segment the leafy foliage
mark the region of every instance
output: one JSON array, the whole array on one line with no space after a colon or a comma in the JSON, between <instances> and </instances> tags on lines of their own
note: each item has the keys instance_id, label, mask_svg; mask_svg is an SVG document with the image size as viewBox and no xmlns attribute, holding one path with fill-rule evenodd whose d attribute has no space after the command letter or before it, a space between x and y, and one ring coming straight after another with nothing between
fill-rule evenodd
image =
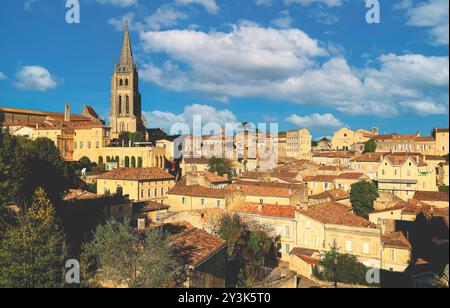
<instances>
[{"instance_id":1,"label":"leafy foliage","mask_svg":"<svg viewBox=\"0 0 450 308\"><path fill-rule=\"evenodd\" d=\"M350 284L367 285L366 276L368 269L363 264L359 262L356 256L345 254L340 254L334 246L329 251L322 254L318 267L314 267L313 273L315 277L321 280L333 282L337 282Z\"/></svg>"},{"instance_id":2,"label":"leafy foliage","mask_svg":"<svg viewBox=\"0 0 450 308\"><path fill-rule=\"evenodd\" d=\"M208 166L208 171L214 173L219 174L217 175L224 176L226 173L228 176L232 176L232 172L233 172L232 168L231 163L229 160L221 158L214 158L216 157L209 159Z\"/></svg>"},{"instance_id":3,"label":"leafy foliage","mask_svg":"<svg viewBox=\"0 0 450 308\"><path fill-rule=\"evenodd\" d=\"M365 143L364 152L365 153L372 153L376 152L377 146L377 145L374 139L370 139Z\"/></svg>"},{"instance_id":4,"label":"leafy foliage","mask_svg":"<svg viewBox=\"0 0 450 308\"><path fill-rule=\"evenodd\" d=\"M244 257L245 261L245 282L246 286L250 287L254 285L258 278L259 270L265 263L267 256L270 251L272 246L272 242L273 238L269 235L269 230L264 227L260 227L259 229L250 233L249 237L246 251Z\"/></svg>"},{"instance_id":5,"label":"leafy foliage","mask_svg":"<svg viewBox=\"0 0 450 308\"><path fill-rule=\"evenodd\" d=\"M219 224L219 228L217 233L221 238L227 242L227 250L229 259L234 259L238 257L238 253L242 250L246 242L247 231L247 227L241 220L239 216L230 214L226 214L221 217Z\"/></svg>"},{"instance_id":6,"label":"leafy foliage","mask_svg":"<svg viewBox=\"0 0 450 308\"><path fill-rule=\"evenodd\" d=\"M133 145L133 143L145 142L145 135L141 132L134 132L132 133L128 132L124 132L119 135L119 140L124 142L124 143L128 145L130 141Z\"/></svg>"},{"instance_id":7,"label":"leafy foliage","mask_svg":"<svg viewBox=\"0 0 450 308\"><path fill-rule=\"evenodd\" d=\"M362 217L367 217L368 213L372 212L374 209L374 203L379 196L378 189L374 183L366 181L363 181L356 183L351 186L350 199L354 212L358 215Z\"/></svg>"},{"instance_id":8,"label":"leafy foliage","mask_svg":"<svg viewBox=\"0 0 450 308\"><path fill-rule=\"evenodd\" d=\"M104 225L98 226L96 230L92 241L84 246L85 250L82 257L84 269L84 275L94 280L109 281L118 286L125 286L135 288L156 288L173 286L181 272L182 268L174 257L174 252L172 247L166 236L159 231L153 231L146 234L143 239L132 228L127 220L122 223L115 220L110 220ZM95 277L96 268L100 270Z\"/></svg>"},{"instance_id":9,"label":"leafy foliage","mask_svg":"<svg viewBox=\"0 0 450 308\"><path fill-rule=\"evenodd\" d=\"M76 182L75 174L73 169L66 165L53 141L46 138L40 138L34 141L21 137L12 136L8 131L2 129L0 144L0 205L15 203L23 208L27 208L32 201L35 190L39 187L44 189L52 203L57 204L66 190L71 184Z\"/></svg>"},{"instance_id":10,"label":"leafy foliage","mask_svg":"<svg viewBox=\"0 0 450 308\"><path fill-rule=\"evenodd\" d=\"M260 268L266 263L270 252L273 246L273 238L270 234L270 230L263 226L250 231L248 225L242 221L238 215L225 214L221 219L217 233L221 238L227 242L228 252L228 257L233 263L238 264L239 276L239 284L248 287L253 286L257 280Z\"/></svg>"},{"instance_id":11,"label":"leafy foliage","mask_svg":"<svg viewBox=\"0 0 450 308\"><path fill-rule=\"evenodd\" d=\"M58 224L55 215L55 210L51 202L48 198L43 189L37 188L32 206L23 214L18 217L18 225L7 229L4 236L0 240L0 287L33 288L45 288L62 287L64 283L63 277L64 273L64 262L66 254L65 239L63 233Z\"/></svg>"}]
</instances>

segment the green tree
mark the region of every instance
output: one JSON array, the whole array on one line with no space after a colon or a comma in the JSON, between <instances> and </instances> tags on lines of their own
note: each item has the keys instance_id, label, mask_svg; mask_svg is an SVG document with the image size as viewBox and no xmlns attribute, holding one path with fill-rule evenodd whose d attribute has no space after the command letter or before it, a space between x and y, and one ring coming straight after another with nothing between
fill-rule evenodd
<instances>
[{"instance_id":1,"label":"green tree","mask_svg":"<svg viewBox=\"0 0 450 308\"><path fill-rule=\"evenodd\" d=\"M88 157L84 156L79 160L80 168L82 169L86 168L88 171L91 170L92 166L92 162L91 161Z\"/></svg>"},{"instance_id":2,"label":"green tree","mask_svg":"<svg viewBox=\"0 0 450 308\"><path fill-rule=\"evenodd\" d=\"M365 143L364 152L365 153L372 153L376 152L377 146L377 145L374 139L370 139Z\"/></svg>"},{"instance_id":3,"label":"green tree","mask_svg":"<svg viewBox=\"0 0 450 308\"><path fill-rule=\"evenodd\" d=\"M140 236L130 225L128 220L122 223L115 220L110 220L104 225L98 226L96 230L92 241L84 246L83 260L90 260L83 263L91 268L91 273L85 275L89 277L95 277L94 281L111 281L117 286L125 286L133 288L153 288L173 286L182 272L182 268L174 256L174 251L167 237L160 231L153 231L146 234L143 239ZM100 270L94 276L94 269Z\"/></svg>"},{"instance_id":4,"label":"green tree","mask_svg":"<svg viewBox=\"0 0 450 308\"><path fill-rule=\"evenodd\" d=\"M376 185L372 182L365 181L361 181L352 185L351 186L350 199L354 212L359 216L367 218L368 213L372 212L374 209L374 203L379 196L378 189Z\"/></svg>"},{"instance_id":5,"label":"green tree","mask_svg":"<svg viewBox=\"0 0 450 308\"><path fill-rule=\"evenodd\" d=\"M345 254L340 254L335 246L330 249L330 250L322 254L319 262L319 266L315 267L313 271L314 274L318 279L326 281L334 282L336 287L338 282L341 283L350 284L367 285L366 276L368 269L365 265L359 262L356 256Z\"/></svg>"},{"instance_id":6,"label":"green tree","mask_svg":"<svg viewBox=\"0 0 450 308\"><path fill-rule=\"evenodd\" d=\"M228 214L224 214L221 218L219 223L219 227L217 233L222 239L226 241L227 245L227 251L229 259L235 259L242 250L246 243L247 229L247 225L243 223L238 215Z\"/></svg>"},{"instance_id":7,"label":"green tree","mask_svg":"<svg viewBox=\"0 0 450 308\"><path fill-rule=\"evenodd\" d=\"M231 163L229 160L221 158L216 158L214 157L209 160L208 164L208 168L209 172L215 173L221 176L225 175L226 174L230 177L231 177L233 172L232 168Z\"/></svg>"},{"instance_id":8,"label":"green tree","mask_svg":"<svg viewBox=\"0 0 450 308\"><path fill-rule=\"evenodd\" d=\"M33 203L30 209L18 217L18 222L17 226L10 227L2 238L0 244L0 287L37 288L47 288L62 287L64 283L64 271L66 252L65 239L63 233L58 224L55 215L55 209L43 189L39 188L36 191Z\"/></svg>"},{"instance_id":9,"label":"green tree","mask_svg":"<svg viewBox=\"0 0 450 308\"><path fill-rule=\"evenodd\" d=\"M22 205L29 202L30 193L25 188L30 180L31 170L27 169L29 160L27 156L27 152L23 150L17 138L13 136L5 129L1 129L0 132L0 206L14 203Z\"/></svg>"},{"instance_id":10,"label":"green tree","mask_svg":"<svg viewBox=\"0 0 450 308\"><path fill-rule=\"evenodd\" d=\"M257 230L251 232L249 236L248 243L244 254L245 264L245 285L248 287L252 287L258 278L259 270L265 263L272 246L273 238L270 234L270 230L264 226L260 226Z\"/></svg>"},{"instance_id":11,"label":"green tree","mask_svg":"<svg viewBox=\"0 0 450 308\"><path fill-rule=\"evenodd\" d=\"M136 143L145 142L145 137L143 133L141 132L134 132L129 134L129 139L132 143Z\"/></svg>"}]
</instances>

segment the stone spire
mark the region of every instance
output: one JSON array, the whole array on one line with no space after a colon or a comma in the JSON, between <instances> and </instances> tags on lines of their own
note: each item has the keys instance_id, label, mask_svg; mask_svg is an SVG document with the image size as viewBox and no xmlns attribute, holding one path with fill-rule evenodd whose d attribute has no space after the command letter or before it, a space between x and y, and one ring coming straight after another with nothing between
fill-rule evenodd
<instances>
[{"instance_id":1,"label":"stone spire","mask_svg":"<svg viewBox=\"0 0 450 308\"><path fill-rule=\"evenodd\" d=\"M133 68L134 64L133 56L132 51L129 32L128 26L128 22L126 22L125 27L125 31L120 61L120 67L126 67Z\"/></svg>"}]
</instances>

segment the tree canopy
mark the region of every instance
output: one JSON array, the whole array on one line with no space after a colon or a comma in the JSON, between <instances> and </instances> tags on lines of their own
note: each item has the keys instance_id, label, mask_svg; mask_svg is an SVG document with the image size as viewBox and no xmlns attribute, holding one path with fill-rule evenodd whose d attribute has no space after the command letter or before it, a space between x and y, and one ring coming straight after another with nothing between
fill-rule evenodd
<instances>
[{"instance_id":1,"label":"tree canopy","mask_svg":"<svg viewBox=\"0 0 450 308\"><path fill-rule=\"evenodd\" d=\"M35 190L39 187L44 189L52 203L56 204L60 199L69 186L77 181L73 170L65 163L53 141L46 138L40 138L35 140L31 140L23 137L17 137L10 134L8 130L2 128L0 136L0 205L11 204L16 204L23 208L29 206L32 201Z\"/></svg>"},{"instance_id":2,"label":"tree canopy","mask_svg":"<svg viewBox=\"0 0 450 308\"><path fill-rule=\"evenodd\" d=\"M14 226L10 226L0 240L0 287L27 288L47 288L62 287L64 283L64 270L66 251L65 238L55 216L55 209L42 188L38 188L35 193L32 205L27 211L18 216L18 223Z\"/></svg>"},{"instance_id":3,"label":"tree canopy","mask_svg":"<svg viewBox=\"0 0 450 308\"><path fill-rule=\"evenodd\" d=\"M326 281L352 284L367 285L366 276L368 269L365 265L359 262L356 256L346 254L342 254L338 252L336 247L331 247L330 250L322 254L319 262L319 266L315 267L313 271L316 278Z\"/></svg>"},{"instance_id":4,"label":"tree canopy","mask_svg":"<svg viewBox=\"0 0 450 308\"><path fill-rule=\"evenodd\" d=\"M227 246L228 258L235 259L244 246L246 242L247 230L247 225L242 222L239 216L231 214L226 214L221 217L217 233L220 237L227 242Z\"/></svg>"},{"instance_id":5,"label":"tree canopy","mask_svg":"<svg viewBox=\"0 0 450 308\"><path fill-rule=\"evenodd\" d=\"M350 199L354 212L358 215L363 217L367 217L368 213L372 212L374 209L374 203L379 196L378 189L373 182L365 181L361 181L352 185L351 186Z\"/></svg>"},{"instance_id":6,"label":"tree canopy","mask_svg":"<svg viewBox=\"0 0 450 308\"><path fill-rule=\"evenodd\" d=\"M374 139L369 139L365 144L364 149L364 153L372 153L376 152L377 146L377 145Z\"/></svg>"},{"instance_id":7,"label":"tree canopy","mask_svg":"<svg viewBox=\"0 0 450 308\"><path fill-rule=\"evenodd\" d=\"M160 231L153 231L146 234L142 238L130 225L128 219L122 223L115 220L110 220L104 225L98 226L94 234L93 240L85 245L83 254L84 266L92 269L92 272L88 274L94 281L111 282L116 286L125 286L133 288L156 288L173 286L183 269L174 256L174 251L167 237Z\"/></svg>"},{"instance_id":8,"label":"tree canopy","mask_svg":"<svg viewBox=\"0 0 450 308\"><path fill-rule=\"evenodd\" d=\"M221 176L227 175L231 177L233 172L232 168L231 163L229 160L222 158L216 158L214 157L209 160L208 164L208 168L209 172L215 173Z\"/></svg>"}]
</instances>

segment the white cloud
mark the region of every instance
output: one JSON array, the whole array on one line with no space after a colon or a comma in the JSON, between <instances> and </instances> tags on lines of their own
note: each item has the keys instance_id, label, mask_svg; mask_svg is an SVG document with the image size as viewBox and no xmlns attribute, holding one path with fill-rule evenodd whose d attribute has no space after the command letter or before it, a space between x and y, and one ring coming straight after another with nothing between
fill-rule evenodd
<instances>
[{"instance_id":1,"label":"white cloud","mask_svg":"<svg viewBox=\"0 0 450 308\"><path fill-rule=\"evenodd\" d=\"M21 67L16 76L17 80L15 83L15 86L20 89L25 90L39 91L43 92L54 88L59 84L55 76L51 75L49 71L45 68L40 66L25 66Z\"/></svg>"},{"instance_id":2,"label":"white cloud","mask_svg":"<svg viewBox=\"0 0 450 308\"><path fill-rule=\"evenodd\" d=\"M335 131L335 130L346 126L343 122L330 113L324 114L314 113L314 114L303 116L296 115L292 115L286 119L287 122L292 124L300 128L307 128L313 132L328 133Z\"/></svg>"},{"instance_id":3,"label":"white cloud","mask_svg":"<svg viewBox=\"0 0 450 308\"><path fill-rule=\"evenodd\" d=\"M163 28L166 28L178 25L179 21L185 20L189 17L187 14L169 5L164 5L156 9L156 10L153 14L146 17L143 22L135 21L136 14L131 12L126 14L119 18L109 18L108 23L117 31L123 31L126 22L128 21L129 29L133 31L159 30Z\"/></svg>"},{"instance_id":4,"label":"white cloud","mask_svg":"<svg viewBox=\"0 0 450 308\"><path fill-rule=\"evenodd\" d=\"M407 24L411 26L428 28L432 44L439 45L449 45L449 0L427 0L414 6L411 1L407 0L400 3L397 7L399 9L406 9Z\"/></svg>"},{"instance_id":5,"label":"white cloud","mask_svg":"<svg viewBox=\"0 0 450 308\"><path fill-rule=\"evenodd\" d=\"M0 81L3 80L5 80L7 77L4 73L0 72Z\"/></svg>"},{"instance_id":6,"label":"white cloud","mask_svg":"<svg viewBox=\"0 0 450 308\"><path fill-rule=\"evenodd\" d=\"M269 7L273 4L273 0L254 0L255 4L259 6L268 7Z\"/></svg>"},{"instance_id":7,"label":"white cloud","mask_svg":"<svg viewBox=\"0 0 450 308\"><path fill-rule=\"evenodd\" d=\"M165 5L157 9L155 13L150 16L146 17L146 22L150 29L154 30L158 30L163 27L173 26L178 24L178 21L187 19L188 15L184 13L169 6Z\"/></svg>"},{"instance_id":8,"label":"white cloud","mask_svg":"<svg viewBox=\"0 0 450 308\"><path fill-rule=\"evenodd\" d=\"M160 127L165 129L169 132L172 125L176 123L184 123L190 126L192 126L194 116L200 115L202 120L202 125L210 123L216 123L220 125L227 123L235 123L237 120L236 116L230 111L226 109L224 110L219 110L211 106L196 104L185 106L183 113L177 115L169 112L160 111L144 112L145 117L150 127Z\"/></svg>"},{"instance_id":9,"label":"white cloud","mask_svg":"<svg viewBox=\"0 0 450 308\"><path fill-rule=\"evenodd\" d=\"M289 11L287 10L281 12L279 17L276 19L272 20L272 24L279 28L284 29L290 28L294 20L290 15Z\"/></svg>"},{"instance_id":10,"label":"white cloud","mask_svg":"<svg viewBox=\"0 0 450 308\"><path fill-rule=\"evenodd\" d=\"M188 5L197 4L203 6L209 13L214 14L218 13L219 9L220 9L216 2L216 0L176 0L176 3L179 5Z\"/></svg>"},{"instance_id":11,"label":"white cloud","mask_svg":"<svg viewBox=\"0 0 450 308\"><path fill-rule=\"evenodd\" d=\"M425 116L430 115L444 115L449 113L448 106L447 107L446 105L437 103L424 101L420 101L416 102L406 102L402 103L406 108L414 112L415 113L420 114Z\"/></svg>"},{"instance_id":12,"label":"white cloud","mask_svg":"<svg viewBox=\"0 0 450 308\"><path fill-rule=\"evenodd\" d=\"M382 56L372 62L372 68L359 68L351 67L343 56L328 44L318 42L299 29L281 29L265 28L248 22L233 26L230 32L205 32L189 30L152 31L141 33L144 51L148 53L166 53L170 58L161 66L157 66L152 63L145 64L142 76L144 80L174 91L199 91L213 98L263 98L300 104L320 105L330 107L347 114L374 114L382 116L395 116L406 106L403 102L426 101L438 104L448 104L449 72L448 67L449 57L429 57L414 54L400 55L391 54Z\"/></svg>"},{"instance_id":13,"label":"white cloud","mask_svg":"<svg viewBox=\"0 0 450 308\"><path fill-rule=\"evenodd\" d=\"M308 6L314 4L324 4L330 7L334 7L341 6L344 0L287 0L283 1L288 5L290 4L297 3L306 6Z\"/></svg>"},{"instance_id":14,"label":"white cloud","mask_svg":"<svg viewBox=\"0 0 450 308\"><path fill-rule=\"evenodd\" d=\"M138 1L136 0L96 0L97 2L101 4L105 4L114 6L119 7L127 7L134 6L138 4Z\"/></svg>"},{"instance_id":15,"label":"white cloud","mask_svg":"<svg viewBox=\"0 0 450 308\"><path fill-rule=\"evenodd\" d=\"M34 4L38 2L40 0L26 0L24 4L24 9L27 10L31 10Z\"/></svg>"}]
</instances>

